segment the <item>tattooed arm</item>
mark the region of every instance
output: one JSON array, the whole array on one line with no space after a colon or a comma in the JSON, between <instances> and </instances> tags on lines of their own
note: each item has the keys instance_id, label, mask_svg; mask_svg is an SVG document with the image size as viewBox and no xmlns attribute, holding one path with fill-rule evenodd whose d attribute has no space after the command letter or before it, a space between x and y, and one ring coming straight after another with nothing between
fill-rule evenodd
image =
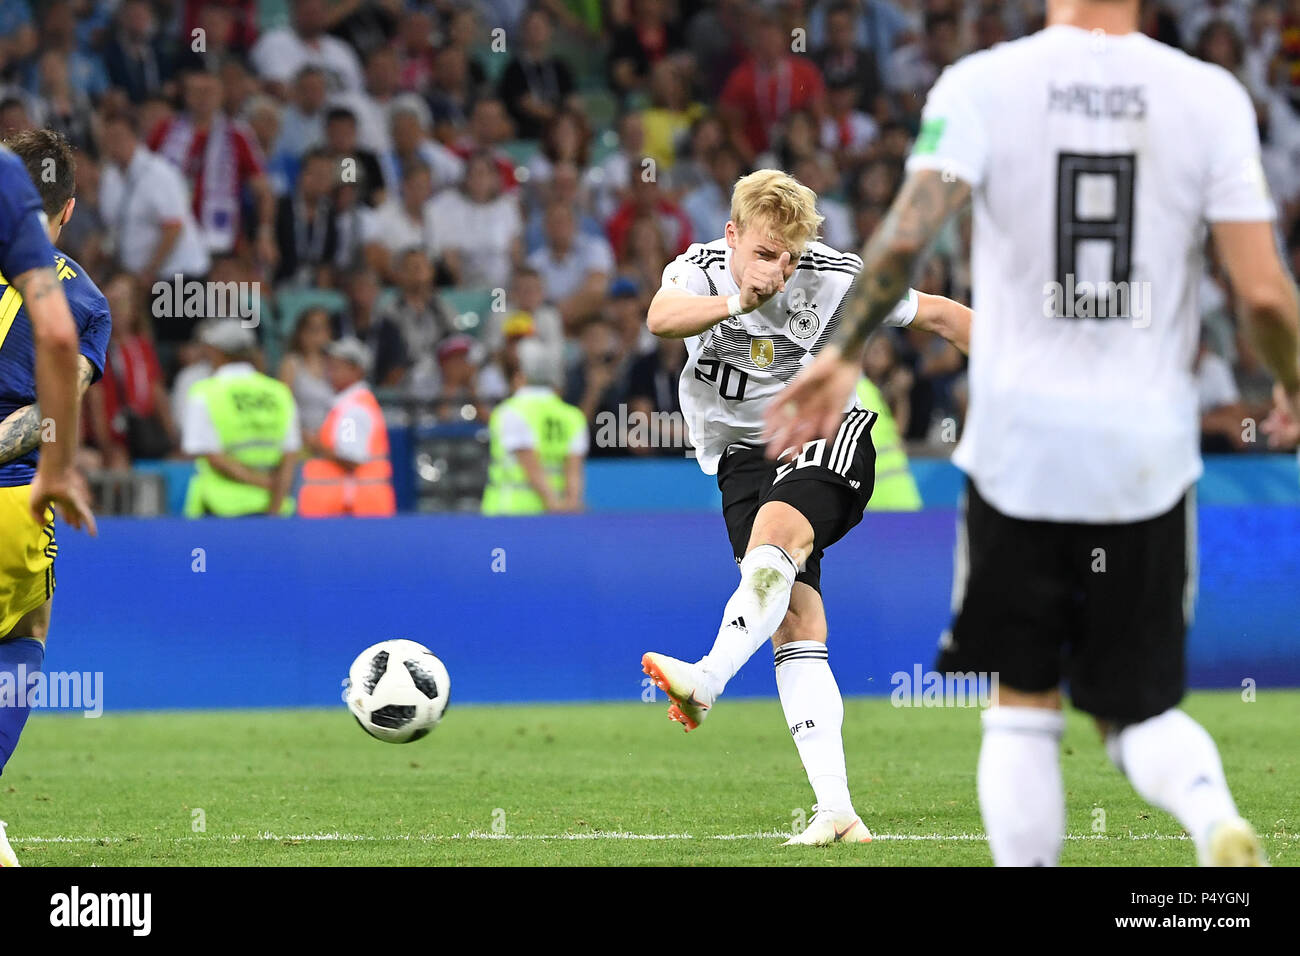
<instances>
[{"instance_id":1,"label":"tattooed arm","mask_svg":"<svg viewBox=\"0 0 1300 956\"><path fill-rule=\"evenodd\" d=\"M784 450L820 436L828 437L838 429L842 414L861 374L860 355L867 339L907 293L909 280L915 265L949 217L969 200L970 185L935 170L917 170L909 175L882 223L862 250L863 267L856 287L845 307L845 315L830 343L804 368L766 414L769 455L777 456Z\"/></svg>"},{"instance_id":2,"label":"tattooed arm","mask_svg":"<svg viewBox=\"0 0 1300 956\"><path fill-rule=\"evenodd\" d=\"M38 405L32 404L14 410L0 425L0 464L4 464L22 457L40 445L42 436L42 417ZM78 355L78 395L83 397L94 376L94 365L83 355Z\"/></svg>"},{"instance_id":3,"label":"tattooed arm","mask_svg":"<svg viewBox=\"0 0 1300 956\"><path fill-rule=\"evenodd\" d=\"M31 268L15 276L11 282L21 295L33 331L37 396L52 429L31 485L29 512L36 522L44 524L49 506L57 506L67 524L76 529L85 529L94 535L95 523L84 479L75 471L74 464L79 439L78 428L77 360L80 341L63 290L52 266Z\"/></svg>"},{"instance_id":4,"label":"tattooed arm","mask_svg":"<svg viewBox=\"0 0 1300 956\"><path fill-rule=\"evenodd\" d=\"M863 260L862 281L856 284L856 294L846 306L846 314L831 341L845 357L856 358L870 335L907 293L910 278L917 262L949 217L966 203L970 194L969 185L959 180L947 181L938 170L920 170L909 175L882 223L864 247L861 256Z\"/></svg>"}]
</instances>

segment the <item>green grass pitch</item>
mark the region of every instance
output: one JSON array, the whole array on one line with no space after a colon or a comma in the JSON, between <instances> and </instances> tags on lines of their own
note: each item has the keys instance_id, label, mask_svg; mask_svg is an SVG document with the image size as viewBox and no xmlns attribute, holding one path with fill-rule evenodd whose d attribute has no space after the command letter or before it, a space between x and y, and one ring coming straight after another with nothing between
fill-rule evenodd
<instances>
[{"instance_id":1,"label":"green grass pitch","mask_svg":"<svg viewBox=\"0 0 1300 956\"><path fill-rule=\"evenodd\" d=\"M108 715L98 719L36 714L0 785L0 814L24 865L809 865L988 865L975 793L978 716L972 709L895 709L885 698L846 701L846 745L855 804L877 838L871 845L782 849L780 842L813 800L777 700L724 700L700 731L685 735L665 718L665 703L522 706L454 706L435 733L409 745L390 745L369 739L344 710L201 712ZM1264 691L1250 704L1234 693L1194 693L1184 705L1217 738L1240 810L1259 828L1275 866L1300 863L1295 800L1300 788L1300 755L1293 743L1300 720L1300 692ZM1087 719L1072 713L1062 750L1069 809L1064 865L1192 865L1195 853L1174 819L1141 803L1109 762Z\"/></svg>"}]
</instances>

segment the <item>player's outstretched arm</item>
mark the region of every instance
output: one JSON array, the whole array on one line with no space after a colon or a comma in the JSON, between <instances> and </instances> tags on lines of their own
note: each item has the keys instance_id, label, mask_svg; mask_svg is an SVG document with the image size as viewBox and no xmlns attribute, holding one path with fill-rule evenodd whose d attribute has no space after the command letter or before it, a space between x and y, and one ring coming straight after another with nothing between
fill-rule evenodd
<instances>
[{"instance_id":1,"label":"player's outstretched arm","mask_svg":"<svg viewBox=\"0 0 1300 956\"><path fill-rule=\"evenodd\" d=\"M779 401L772 404L767 413L768 452L772 456L817 437L828 437L838 429L842 411L856 385L862 348L870 334L878 328L908 291L908 283L917 262L949 217L970 199L969 184L936 170L922 169L910 173L882 223L863 248L861 278L845 308L845 316L832 339L815 360L796 376Z\"/></svg>"},{"instance_id":2,"label":"player's outstretched arm","mask_svg":"<svg viewBox=\"0 0 1300 956\"><path fill-rule=\"evenodd\" d=\"M65 521L73 527L95 533L95 524L84 482L75 471L74 464L78 441L78 407L80 398L77 385L79 342L76 327L54 268L50 266L31 269L17 276L12 283L21 295L33 330L37 395L45 417L52 422L52 440L45 442L32 486L30 509L34 519L43 524L47 507L57 505Z\"/></svg>"},{"instance_id":3,"label":"player's outstretched arm","mask_svg":"<svg viewBox=\"0 0 1300 956\"><path fill-rule=\"evenodd\" d=\"M918 292L918 307L916 316L911 323L911 327L934 333L949 341L963 353L968 355L973 314L971 309L951 299L941 296Z\"/></svg>"},{"instance_id":4,"label":"player's outstretched arm","mask_svg":"<svg viewBox=\"0 0 1300 956\"><path fill-rule=\"evenodd\" d=\"M695 295L678 289L665 288L657 292L650 305L647 316L647 327L654 335L665 338L685 338L700 334L729 316L727 297Z\"/></svg>"},{"instance_id":5,"label":"player's outstretched arm","mask_svg":"<svg viewBox=\"0 0 1300 956\"><path fill-rule=\"evenodd\" d=\"M1212 224L1211 233L1220 258L1229 277L1246 325L1250 329L1262 358L1278 383L1278 415L1294 423L1300 421L1300 358L1298 354L1298 336L1300 328L1300 303L1295 285L1278 255L1271 221L1252 222L1221 222Z\"/></svg>"},{"instance_id":6,"label":"player's outstretched arm","mask_svg":"<svg viewBox=\"0 0 1300 956\"><path fill-rule=\"evenodd\" d=\"M38 447L42 436L42 417L38 404L31 404L17 409L0 423L0 466L26 455ZM78 355L79 368L78 391L79 398L84 396L94 376L94 365L83 355Z\"/></svg>"}]
</instances>

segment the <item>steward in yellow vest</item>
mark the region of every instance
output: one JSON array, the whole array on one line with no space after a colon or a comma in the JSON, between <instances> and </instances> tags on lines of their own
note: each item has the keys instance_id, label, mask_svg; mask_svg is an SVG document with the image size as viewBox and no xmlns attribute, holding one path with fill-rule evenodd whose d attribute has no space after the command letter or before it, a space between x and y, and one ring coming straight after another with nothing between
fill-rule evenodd
<instances>
[{"instance_id":1,"label":"steward in yellow vest","mask_svg":"<svg viewBox=\"0 0 1300 956\"><path fill-rule=\"evenodd\" d=\"M525 339L516 347L520 368L516 374L517 390L493 411L489 423L491 457L482 508L484 515L528 515L549 512L580 512L584 493L583 466L589 443L586 419L581 410L561 400L554 390L560 379L559 361L553 350L536 339Z\"/></svg>"},{"instance_id":2,"label":"steward in yellow vest","mask_svg":"<svg viewBox=\"0 0 1300 956\"><path fill-rule=\"evenodd\" d=\"M913 511L922 509L922 500L909 468L909 463L889 407L874 383L864 375L857 386L857 398L864 407L876 411L879 417L871 430L871 437L876 451L875 484L867 510L882 511Z\"/></svg>"},{"instance_id":3,"label":"steward in yellow vest","mask_svg":"<svg viewBox=\"0 0 1300 956\"><path fill-rule=\"evenodd\" d=\"M288 386L255 370L251 360L257 342L253 332L236 320L220 320L205 328L200 339L215 370L212 376L195 383L188 394L182 426L182 451L196 458L196 471L189 483L185 506L186 517L293 514L293 498L288 494L301 441L296 405Z\"/></svg>"}]
</instances>

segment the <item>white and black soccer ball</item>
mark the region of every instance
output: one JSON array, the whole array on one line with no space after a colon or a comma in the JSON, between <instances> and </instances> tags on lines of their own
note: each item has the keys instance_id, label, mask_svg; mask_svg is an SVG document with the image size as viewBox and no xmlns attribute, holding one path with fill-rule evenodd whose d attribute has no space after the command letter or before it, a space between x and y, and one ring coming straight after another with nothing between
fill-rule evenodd
<instances>
[{"instance_id":1,"label":"white and black soccer ball","mask_svg":"<svg viewBox=\"0 0 1300 956\"><path fill-rule=\"evenodd\" d=\"M450 698L450 677L444 664L428 649L417 642L406 640L387 640L367 648L352 663L346 683L344 699L360 726L375 738L386 742L405 743L424 737L437 725L445 712Z\"/></svg>"}]
</instances>

